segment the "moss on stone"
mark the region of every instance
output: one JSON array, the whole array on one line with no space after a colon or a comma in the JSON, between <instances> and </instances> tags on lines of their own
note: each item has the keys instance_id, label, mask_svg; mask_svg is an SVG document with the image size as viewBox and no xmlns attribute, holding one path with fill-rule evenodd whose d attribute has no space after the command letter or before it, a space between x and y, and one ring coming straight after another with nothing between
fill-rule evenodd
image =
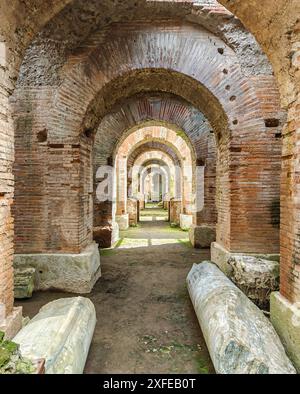
<instances>
[{"instance_id":1,"label":"moss on stone","mask_svg":"<svg viewBox=\"0 0 300 394\"><path fill-rule=\"evenodd\" d=\"M0 331L0 374L32 374L36 372L36 368L31 361L22 357L19 350L19 345L13 342L8 340L4 340L4 333Z\"/></svg>"},{"instance_id":2,"label":"moss on stone","mask_svg":"<svg viewBox=\"0 0 300 394\"><path fill-rule=\"evenodd\" d=\"M15 343L7 340L5 341L3 341L0 346L2 347L0 348L4 348L6 349L11 353L13 353L18 350L19 346Z\"/></svg>"},{"instance_id":3,"label":"moss on stone","mask_svg":"<svg viewBox=\"0 0 300 394\"><path fill-rule=\"evenodd\" d=\"M3 348L0 345L0 370L1 372L1 368L9 361L11 355L9 351L7 349Z\"/></svg>"}]
</instances>

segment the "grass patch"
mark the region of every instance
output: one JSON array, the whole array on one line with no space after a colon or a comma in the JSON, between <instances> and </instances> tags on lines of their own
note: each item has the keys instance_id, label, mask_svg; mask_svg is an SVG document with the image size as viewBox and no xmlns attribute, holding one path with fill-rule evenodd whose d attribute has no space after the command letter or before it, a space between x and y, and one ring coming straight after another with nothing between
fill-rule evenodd
<instances>
[{"instance_id":1,"label":"grass patch","mask_svg":"<svg viewBox=\"0 0 300 394\"><path fill-rule=\"evenodd\" d=\"M200 374L209 374L209 367L207 365L207 361L202 358L199 355L196 359L197 367Z\"/></svg>"},{"instance_id":2,"label":"grass patch","mask_svg":"<svg viewBox=\"0 0 300 394\"><path fill-rule=\"evenodd\" d=\"M116 251L114 249L110 248L108 249L100 249L100 256L111 256L116 254Z\"/></svg>"},{"instance_id":3,"label":"grass patch","mask_svg":"<svg viewBox=\"0 0 300 394\"><path fill-rule=\"evenodd\" d=\"M179 239L178 242L183 245L187 247L188 248L193 248L193 247L190 241L188 240L190 239Z\"/></svg>"}]
</instances>

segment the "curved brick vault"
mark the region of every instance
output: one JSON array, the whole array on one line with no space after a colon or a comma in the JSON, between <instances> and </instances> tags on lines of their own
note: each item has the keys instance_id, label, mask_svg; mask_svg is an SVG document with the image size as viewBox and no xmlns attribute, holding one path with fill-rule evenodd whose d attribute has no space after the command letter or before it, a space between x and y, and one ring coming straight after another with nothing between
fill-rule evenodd
<instances>
[{"instance_id":1,"label":"curved brick vault","mask_svg":"<svg viewBox=\"0 0 300 394\"><path fill-rule=\"evenodd\" d=\"M203 137L213 130L209 122L202 113L186 101L177 96L161 92L153 93L149 92L131 97L115 105L110 111L110 113L103 117L97 129L94 147L95 154L99 163L105 163L107 157L112 156L119 139L130 130L137 129L152 122L156 124L160 123L169 127L173 127L178 132L183 131L187 136L194 148L197 159L205 159L206 153L203 149Z\"/></svg>"},{"instance_id":2,"label":"curved brick vault","mask_svg":"<svg viewBox=\"0 0 300 394\"><path fill-rule=\"evenodd\" d=\"M231 11L240 18L253 33L271 61L278 82L281 95L281 101L288 110L288 122L285 128L284 138L282 179L281 252L282 259L281 292L292 301L299 300L300 295L296 264L299 259L299 208L297 203L300 190L296 187L298 174L297 167L299 152L297 145L297 129L300 116L299 107L299 21L297 17L300 3L296 0L286 1L280 0L269 3L267 7L259 0L250 0L246 3L239 0L219 0ZM27 46L37 32L50 20L48 33L59 25L70 24L71 18L66 18L69 12L73 12L80 5L80 1L63 0L47 2L36 0L30 2L16 1L13 7L7 0L1 4L1 22L0 35L6 42L7 59L0 58L3 74L2 89L5 117L1 120L2 130L6 131L0 142L7 141L4 157L4 173L10 175L13 158L13 130L9 110L8 97L12 92L20 64ZM3 181L3 209L2 216L5 220L5 237L3 241L4 259L1 263L0 279L4 276L5 280L1 280L0 301L6 305L8 314L12 308L12 277L10 268L12 251L12 229L10 207L13 194L13 183L12 176L4 176ZM162 13L165 7L178 8L175 14L201 24L213 30L215 25L226 26L228 19L236 21L225 9L214 2L210 5L199 8L191 2L187 2L183 5L176 1L169 1L170 5L160 5L156 15ZM253 78L256 92L261 101L260 105L263 118L272 119L278 117L278 104L269 106L269 102L275 103L277 99L272 87L273 79L269 76L265 78ZM34 136L44 130L47 109L38 116L26 115L28 110L24 102L17 104L18 111L22 113L23 119L18 126L20 134L22 128L25 133L33 127ZM36 164L42 151L45 155L45 162L49 162L52 147L45 145L32 149L30 156ZM79 22L75 16L77 27L76 34L70 35L76 45L84 40L80 32L86 31L82 27L83 20ZM42 102L52 106L52 87L41 93ZM36 235L42 228L33 231L32 223L24 216L26 226ZM73 154L70 164L79 160L80 150ZM33 89L25 94L30 100L37 97ZM23 241L21 232L16 237L16 242ZM268 130L269 134L278 135L278 130ZM45 178L38 173L36 183ZM77 148L72 147L72 141L70 146L64 147L67 151ZM66 4L70 4L62 13L58 14ZM106 9L101 9L102 16L106 16ZM64 29L60 29L64 36L69 36ZM20 142L17 153L22 154ZM235 169L239 165L234 157ZM233 149L239 150L240 146L232 146ZM214 18L214 12L222 16ZM41 244L43 250L45 246L44 239ZM128 7L127 12L132 5L129 1ZM242 26L238 34L245 30ZM52 175L57 175L51 167ZM72 58L73 63L76 58L76 54ZM65 23L57 23L62 19ZM18 100L18 92L14 99ZM236 194L236 188L231 192ZM39 214L45 209L39 209ZM206 17L212 14L213 18ZM277 161L272 157L273 163ZM141 7L145 7L144 1ZM37 237L33 237L34 243ZM72 177L76 177L75 172Z\"/></svg>"},{"instance_id":3,"label":"curved brick vault","mask_svg":"<svg viewBox=\"0 0 300 394\"><path fill-rule=\"evenodd\" d=\"M110 113L104 117L98 127L94 145L94 173L96 173L98 167L106 163L108 157L113 157L116 144L125 135L143 126L156 125L160 124L174 130L179 134L189 139L194 149L197 165L205 165L205 179L204 183L205 191L205 204L204 209L196 213L198 218L197 223L216 223L215 189L216 163L216 154L215 137L212 131L212 127L209 122L202 113L186 101L177 96L163 92L150 92L133 96L117 104L112 108ZM98 210L103 208L95 203ZM128 158L127 167L129 166L130 158Z\"/></svg>"},{"instance_id":4,"label":"curved brick vault","mask_svg":"<svg viewBox=\"0 0 300 394\"><path fill-rule=\"evenodd\" d=\"M207 116L217 136L218 151L217 180L217 199L218 215L217 236L218 242L228 249L234 251L278 252L278 229L271 220L272 209L278 200L279 176L279 159L280 141L275 138L281 122L268 129L264 115L280 118L278 101L270 102L266 111L260 95L265 96L269 85L274 83L272 75L245 77L235 52L217 37L199 27L187 25L165 28L162 32L155 26L121 26L110 33L108 41L77 58L72 65L64 69L65 77L54 94L49 87L38 89L38 96L35 89L26 92L26 100L18 99L16 111L21 112L28 107L28 97L37 105L42 100L47 110L27 114L17 121L17 136L23 150L24 126L38 139L41 129L47 131L47 142L38 145L32 151L34 163L41 149L51 156L50 163L56 162L55 155L63 155L66 162L66 172L59 177L69 177L69 164L79 155L86 158L83 166L78 163L81 173L77 180L74 174L74 184L68 185L57 206L64 207L70 194L75 196L72 200L76 205L76 190L83 181L83 196L80 200L81 210L85 216L74 220L74 228L68 231L75 234L65 242L59 235L58 217L51 218L51 214L40 221L39 241L34 236L34 232L27 234L28 242L23 239L22 250L30 250L33 244L52 250L60 248L70 251L80 250L90 242L92 234L90 224L92 220L90 185L88 180L92 143L91 136L99 121L119 99L147 90L166 91L182 97L193 104ZM55 168L49 172L48 161L36 176L40 180L49 177L55 178ZM27 191L22 188L16 195L16 206L19 194L25 197ZM269 194L257 192L267 187L273 190ZM16 234L20 227L16 214ZM50 184L56 191L61 183L59 179L59 185ZM57 236L52 240L53 226ZM276 96L276 88L272 88L272 95ZM245 166L247 158L252 166ZM41 206L47 202L42 196ZM20 170L16 164L16 177ZM252 189L253 181L256 185L256 190ZM34 218L33 212L29 212L30 218ZM46 227L49 233L43 236ZM75 204L71 211L76 212Z\"/></svg>"},{"instance_id":5,"label":"curved brick vault","mask_svg":"<svg viewBox=\"0 0 300 394\"><path fill-rule=\"evenodd\" d=\"M193 193L196 191L193 184L193 178L195 178L195 165L196 167L195 156L191 143L179 133L165 127L150 126L152 127L145 127L124 135L116 147L116 162L117 184L117 215L121 215L127 212L127 162L128 158L133 152L147 141L152 141L161 143L166 146L171 148L176 154L180 161L182 172L182 201L183 206L188 213L193 213L194 199ZM150 156L151 151L143 153ZM157 156L160 154L156 152ZM166 153L160 153L162 155Z\"/></svg>"},{"instance_id":6,"label":"curved brick vault","mask_svg":"<svg viewBox=\"0 0 300 394\"><path fill-rule=\"evenodd\" d=\"M173 180L174 183L170 191L172 196L174 198L176 189L181 193L181 178L175 180L176 169L171 157L166 153L162 151L153 150L149 150L142 153L137 157L133 165L132 170L132 190L133 196L138 197L137 193L139 189L139 184L140 176L145 173L143 172L148 168L154 165L157 166L162 167L168 172L169 182ZM174 181L178 181L180 188L177 188L177 182Z\"/></svg>"},{"instance_id":7,"label":"curved brick vault","mask_svg":"<svg viewBox=\"0 0 300 394\"><path fill-rule=\"evenodd\" d=\"M150 142L145 142L132 151L132 153L128 156L127 163L127 171L129 172L132 167L139 156L145 152L151 150L160 151L165 153L170 157L173 162L174 165L180 166L180 160L175 151L169 146L157 141L148 141Z\"/></svg>"},{"instance_id":8,"label":"curved brick vault","mask_svg":"<svg viewBox=\"0 0 300 394\"><path fill-rule=\"evenodd\" d=\"M140 156L149 151L161 152L167 155L171 160L173 166L180 168L181 165L180 160L175 151L171 147L164 144L160 142L154 141L149 141L151 142L146 142L139 146L128 156L127 161L127 175L128 173L127 182L127 191L131 187L134 180L133 173L133 168L136 161Z\"/></svg>"},{"instance_id":9,"label":"curved brick vault","mask_svg":"<svg viewBox=\"0 0 300 394\"><path fill-rule=\"evenodd\" d=\"M162 165L153 163L146 166L145 166L144 170L139 174L140 178L140 186L141 192L144 198L145 202L147 198L147 184L149 179L150 182L152 176L155 175L159 175L161 178L161 188L162 192L160 196L158 197L162 199L162 201L168 201L164 199L168 194L169 196L170 184L170 178L169 174L165 165ZM152 189L150 188L148 190L149 191Z\"/></svg>"}]
</instances>

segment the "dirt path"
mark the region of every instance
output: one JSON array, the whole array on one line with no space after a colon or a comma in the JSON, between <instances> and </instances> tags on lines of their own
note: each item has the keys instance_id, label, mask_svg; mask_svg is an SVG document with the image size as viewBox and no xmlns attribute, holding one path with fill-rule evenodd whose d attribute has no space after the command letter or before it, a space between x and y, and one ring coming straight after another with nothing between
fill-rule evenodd
<instances>
[{"instance_id":1,"label":"dirt path","mask_svg":"<svg viewBox=\"0 0 300 394\"><path fill-rule=\"evenodd\" d=\"M101 251L102 276L89 296L96 308L98 321L84 373L214 373L210 358L189 298L185 283L186 276L193 263L209 258L208 251L193 250L188 241L188 234L178 229L172 229L165 221L165 211L153 209L142 213L142 223L136 228L131 228L121 234L121 239L116 248ZM18 304L24 306L24 315L34 316L41 306L52 300L70 295L56 292L39 292L32 299Z\"/></svg>"}]
</instances>

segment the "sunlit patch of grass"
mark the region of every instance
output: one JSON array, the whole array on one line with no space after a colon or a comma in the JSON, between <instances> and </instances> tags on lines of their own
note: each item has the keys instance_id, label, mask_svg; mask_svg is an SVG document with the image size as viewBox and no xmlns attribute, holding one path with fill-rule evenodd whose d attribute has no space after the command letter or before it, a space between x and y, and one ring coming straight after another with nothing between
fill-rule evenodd
<instances>
[{"instance_id":1,"label":"sunlit patch of grass","mask_svg":"<svg viewBox=\"0 0 300 394\"><path fill-rule=\"evenodd\" d=\"M200 374L209 374L209 367L207 365L207 360L204 360L202 357L198 356L197 358L196 356L196 361L198 370Z\"/></svg>"},{"instance_id":2,"label":"sunlit patch of grass","mask_svg":"<svg viewBox=\"0 0 300 394\"><path fill-rule=\"evenodd\" d=\"M152 216L144 216L140 218L140 221L143 222L152 222L153 220Z\"/></svg>"},{"instance_id":3,"label":"sunlit patch of grass","mask_svg":"<svg viewBox=\"0 0 300 394\"><path fill-rule=\"evenodd\" d=\"M139 340L143 347L146 353L155 355L155 357L161 357L165 358L174 359L174 356L177 355L185 360L191 360L195 363L200 374L210 374L209 361L201 355L202 350L200 345L192 344L181 343L174 341L167 343L161 343L155 336L149 335L145 335Z\"/></svg>"},{"instance_id":4,"label":"sunlit patch of grass","mask_svg":"<svg viewBox=\"0 0 300 394\"><path fill-rule=\"evenodd\" d=\"M145 247L149 246L149 240L147 239L141 239L127 238L123 238L121 243L118 247L118 249L125 249L134 248Z\"/></svg>"},{"instance_id":5,"label":"sunlit patch of grass","mask_svg":"<svg viewBox=\"0 0 300 394\"><path fill-rule=\"evenodd\" d=\"M151 244L154 246L170 244L178 244L179 242L179 240L177 239L151 239Z\"/></svg>"},{"instance_id":6,"label":"sunlit patch of grass","mask_svg":"<svg viewBox=\"0 0 300 394\"><path fill-rule=\"evenodd\" d=\"M118 248L122 243L123 242L123 238L120 238L116 243L114 246L114 248Z\"/></svg>"},{"instance_id":7,"label":"sunlit patch of grass","mask_svg":"<svg viewBox=\"0 0 300 394\"><path fill-rule=\"evenodd\" d=\"M178 242L183 245L189 248L192 248L193 247L189 239L179 239Z\"/></svg>"},{"instance_id":8,"label":"sunlit patch of grass","mask_svg":"<svg viewBox=\"0 0 300 394\"><path fill-rule=\"evenodd\" d=\"M100 256L111 256L116 254L116 250L112 248L108 248L110 249L100 249Z\"/></svg>"}]
</instances>

